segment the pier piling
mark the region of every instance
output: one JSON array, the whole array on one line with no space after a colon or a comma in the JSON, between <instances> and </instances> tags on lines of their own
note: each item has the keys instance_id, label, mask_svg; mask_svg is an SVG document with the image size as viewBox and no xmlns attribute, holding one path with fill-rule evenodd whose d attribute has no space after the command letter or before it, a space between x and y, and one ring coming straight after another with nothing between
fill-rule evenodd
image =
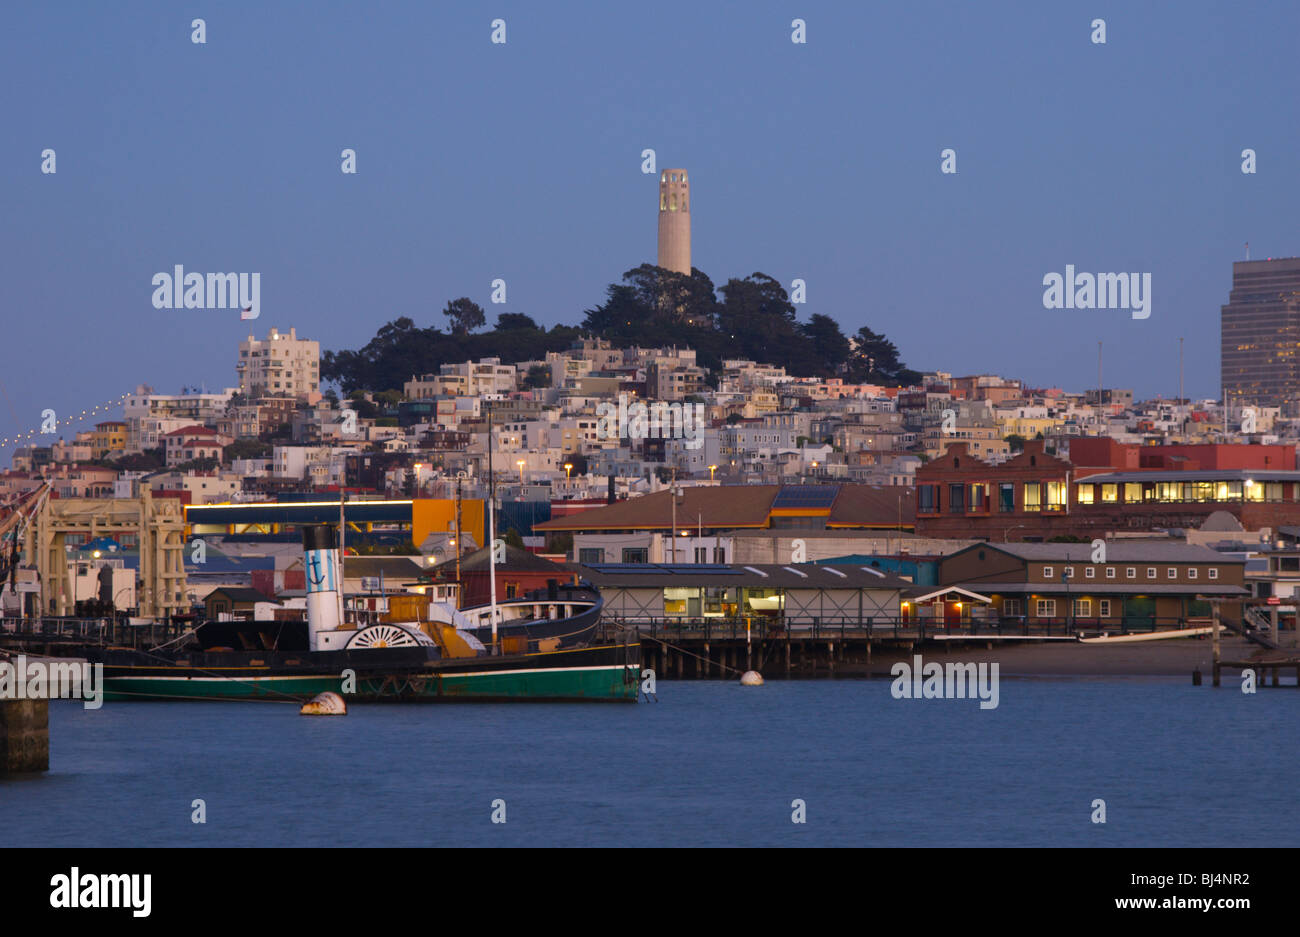
<instances>
[{"instance_id":1,"label":"pier piling","mask_svg":"<svg viewBox=\"0 0 1300 937\"><path fill-rule=\"evenodd\" d=\"M47 771L49 767L48 700L41 699L0 700L0 775Z\"/></svg>"}]
</instances>

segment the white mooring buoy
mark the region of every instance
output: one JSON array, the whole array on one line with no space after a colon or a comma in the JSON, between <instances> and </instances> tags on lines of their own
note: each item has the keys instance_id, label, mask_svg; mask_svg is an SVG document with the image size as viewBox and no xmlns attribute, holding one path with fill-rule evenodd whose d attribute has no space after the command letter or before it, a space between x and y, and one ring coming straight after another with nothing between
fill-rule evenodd
<instances>
[{"instance_id":1,"label":"white mooring buoy","mask_svg":"<svg viewBox=\"0 0 1300 937\"><path fill-rule=\"evenodd\" d=\"M764 682L763 678L759 672L750 670L744 673L740 680L741 686L761 686Z\"/></svg>"},{"instance_id":2,"label":"white mooring buoy","mask_svg":"<svg viewBox=\"0 0 1300 937\"><path fill-rule=\"evenodd\" d=\"M300 714L307 715L346 715L347 711L345 702L339 694L330 691L326 691L319 694L301 707Z\"/></svg>"}]
</instances>

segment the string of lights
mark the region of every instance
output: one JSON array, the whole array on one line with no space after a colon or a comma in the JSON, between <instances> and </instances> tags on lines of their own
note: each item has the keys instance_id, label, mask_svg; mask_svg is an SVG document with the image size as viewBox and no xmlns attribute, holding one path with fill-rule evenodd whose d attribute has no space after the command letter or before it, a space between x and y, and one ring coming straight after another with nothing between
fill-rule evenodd
<instances>
[{"instance_id":1,"label":"string of lights","mask_svg":"<svg viewBox=\"0 0 1300 937\"><path fill-rule=\"evenodd\" d=\"M21 444L40 439L43 436L55 435L58 427L69 427L101 414L106 417L110 411L124 404L129 395L123 394L114 400L110 400L96 406L82 410L63 419L56 419L54 423L55 431L43 431L40 427L25 433L20 433L10 436L0 437L0 446L7 446L11 444Z\"/></svg>"}]
</instances>

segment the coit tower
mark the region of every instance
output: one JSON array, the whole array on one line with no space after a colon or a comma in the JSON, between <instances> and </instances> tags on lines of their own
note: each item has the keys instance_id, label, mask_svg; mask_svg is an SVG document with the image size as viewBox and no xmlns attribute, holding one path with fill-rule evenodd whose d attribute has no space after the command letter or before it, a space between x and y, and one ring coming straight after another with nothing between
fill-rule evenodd
<instances>
[{"instance_id":1,"label":"coit tower","mask_svg":"<svg viewBox=\"0 0 1300 937\"><path fill-rule=\"evenodd\" d=\"M661 174L659 189L658 266L689 276L691 272L689 189L686 170L681 169L666 169Z\"/></svg>"}]
</instances>

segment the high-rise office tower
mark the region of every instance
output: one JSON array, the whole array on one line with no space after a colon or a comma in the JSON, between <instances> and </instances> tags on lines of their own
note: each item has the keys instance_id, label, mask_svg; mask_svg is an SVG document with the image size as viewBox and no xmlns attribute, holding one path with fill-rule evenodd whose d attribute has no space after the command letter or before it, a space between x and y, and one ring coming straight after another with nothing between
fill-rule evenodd
<instances>
[{"instance_id":1,"label":"high-rise office tower","mask_svg":"<svg viewBox=\"0 0 1300 937\"><path fill-rule=\"evenodd\" d=\"M1221 378L1225 400L1232 409L1249 406L1279 406L1286 417L1300 415L1300 257L1234 263L1232 288L1228 304L1221 307Z\"/></svg>"},{"instance_id":2,"label":"high-rise office tower","mask_svg":"<svg viewBox=\"0 0 1300 937\"><path fill-rule=\"evenodd\" d=\"M659 191L660 200L658 230L658 266L687 275L691 274L689 187L686 171L681 169L668 169L661 172Z\"/></svg>"}]
</instances>

